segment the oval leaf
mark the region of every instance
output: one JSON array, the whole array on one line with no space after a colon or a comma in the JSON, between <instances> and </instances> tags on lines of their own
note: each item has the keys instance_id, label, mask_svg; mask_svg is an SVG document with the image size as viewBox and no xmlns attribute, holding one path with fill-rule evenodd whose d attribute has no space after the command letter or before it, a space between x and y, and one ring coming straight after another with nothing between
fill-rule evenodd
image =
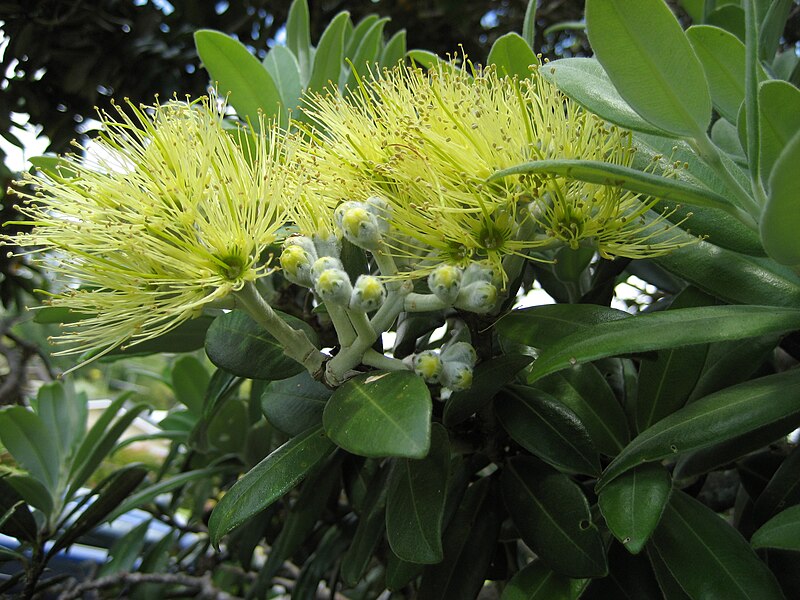
<instances>
[{"instance_id":1,"label":"oval leaf","mask_svg":"<svg viewBox=\"0 0 800 600\"><path fill-rule=\"evenodd\" d=\"M223 497L212 512L208 526L212 541L216 546L224 535L270 505L298 483L320 462L334 450L334 446L325 435L321 427L315 427L291 439L273 452L237 481Z\"/></svg>"},{"instance_id":2,"label":"oval leaf","mask_svg":"<svg viewBox=\"0 0 800 600\"><path fill-rule=\"evenodd\" d=\"M588 503L581 489L565 475L559 473L530 457L518 457L508 460L501 479L504 500L510 515L524 542L530 546L543 562L558 573L570 577L593 577L604 576L607 572L606 556L600 533L592 522Z\"/></svg>"},{"instance_id":3,"label":"oval leaf","mask_svg":"<svg viewBox=\"0 0 800 600\"><path fill-rule=\"evenodd\" d=\"M587 0L585 9L588 37L597 57L621 95L640 116L656 126L679 136L692 137L703 137L711 119L711 99L702 66L675 17L663 0Z\"/></svg>"},{"instance_id":4,"label":"oval leaf","mask_svg":"<svg viewBox=\"0 0 800 600\"><path fill-rule=\"evenodd\" d=\"M758 91L760 128L760 149L759 154L761 179L767 183L775 163L783 150L796 132L800 130L800 89L785 81L771 80L761 84Z\"/></svg>"},{"instance_id":5,"label":"oval leaf","mask_svg":"<svg viewBox=\"0 0 800 600\"><path fill-rule=\"evenodd\" d=\"M642 465L617 478L606 486L599 495L598 504L609 528L617 539L633 554L639 554L659 522L670 495L672 484L670 476L664 468L659 465Z\"/></svg>"},{"instance_id":6,"label":"oval leaf","mask_svg":"<svg viewBox=\"0 0 800 600\"><path fill-rule=\"evenodd\" d=\"M543 351L534 363L529 378L531 382L546 375L577 364L615 355L649 351L696 344L754 337L770 333L788 332L800 328L800 310L775 307L751 306L715 306L680 309L642 315L631 319L595 325L588 331L570 335Z\"/></svg>"},{"instance_id":7,"label":"oval leaf","mask_svg":"<svg viewBox=\"0 0 800 600\"><path fill-rule=\"evenodd\" d=\"M442 531L448 475L450 462L450 448L446 429L436 424L432 429L430 454L422 460L400 459L395 462L388 484L389 488L386 504L386 532L389 545L396 556L407 562L428 564L440 562L443 558Z\"/></svg>"},{"instance_id":8,"label":"oval leaf","mask_svg":"<svg viewBox=\"0 0 800 600\"><path fill-rule=\"evenodd\" d=\"M773 548L796 551L800 551L800 505L795 505L781 512L766 523L754 533L751 539L751 545L755 548Z\"/></svg>"},{"instance_id":9,"label":"oval leaf","mask_svg":"<svg viewBox=\"0 0 800 600\"><path fill-rule=\"evenodd\" d=\"M753 380L721 391L696 401L660 421L634 439L607 468L598 486L603 486L624 472L642 463L659 460L713 445L798 414L800 410L796 398L800 391L800 370L792 370Z\"/></svg>"},{"instance_id":10,"label":"oval leaf","mask_svg":"<svg viewBox=\"0 0 800 600\"><path fill-rule=\"evenodd\" d=\"M795 266L800 264L800 238L797 234L800 229L800 214L797 191L798 187L797 166L800 162L800 129L798 129L791 140L777 158L769 179L769 194L761 216L760 231L764 247L770 257L782 264Z\"/></svg>"},{"instance_id":11,"label":"oval leaf","mask_svg":"<svg viewBox=\"0 0 800 600\"><path fill-rule=\"evenodd\" d=\"M11 406L0 410L0 440L7 450L18 464L43 484L54 497L59 484L60 452L54 440L40 418L33 412L21 406Z\"/></svg>"},{"instance_id":12,"label":"oval leaf","mask_svg":"<svg viewBox=\"0 0 800 600\"><path fill-rule=\"evenodd\" d=\"M494 403L495 412L500 423L513 439L525 449L562 472L598 475L600 471L599 457L586 429L575 413L553 397L537 389L520 386L511 386L500 394Z\"/></svg>"},{"instance_id":13,"label":"oval leaf","mask_svg":"<svg viewBox=\"0 0 800 600\"><path fill-rule=\"evenodd\" d=\"M531 48L522 37L515 32L511 32L499 37L492 46L487 59L487 64L495 65L498 75L526 79L531 75L530 66L538 64L538 60Z\"/></svg>"},{"instance_id":14,"label":"oval leaf","mask_svg":"<svg viewBox=\"0 0 800 600\"><path fill-rule=\"evenodd\" d=\"M525 567L511 578L505 586L500 600L572 600L571 588L569 579L557 574L544 565L542 561L536 560Z\"/></svg>"},{"instance_id":15,"label":"oval leaf","mask_svg":"<svg viewBox=\"0 0 800 600\"><path fill-rule=\"evenodd\" d=\"M286 46L276 45L269 51L263 61L263 65L271 76L280 93L283 105L288 109L293 110L298 106L303 90L300 78L299 66L293 53Z\"/></svg>"},{"instance_id":16,"label":"oval leaf","mask_svg":"<svg viewBox=\"0 0 800 600\"><path fill-rule=\"evenodd\" d=\"M292 436L297 435L311 427L322 424L322 416L325 404L331 395L331 390L311 377L308 372L304 371L293 377L279 381L270 382L265 388L261 397L261 408L268 421L279 430Z\"/></svg>"},{"instance_id":17,"label":"oval leaf","mask_svg":"<svg viewBox=\"0 0 800 600\"><path fill-rule=\"evenodd\" d=\"M350 379L333 393L324 410L323 421L326 432L332 441L349 452L363 456L374 457L394 456L412 458L422 458L427 455L430 445L430 436L432 404L428 387L421 378L412 372L399 372L387 373L376 372Z\"/></svg>"},{"instance_id":18,"label":"oval leaf","mask_svg":"<svg viewBox=\"0 0 800 600\"><path fill-rule=\"evenodd\" d=\"M344 11L337 14L326 28L321 37L314 58L313 66L307 89L312 92L322 92L325 87L332 82L332 91L337 87L341 70L343 66L344 52L344 36L350 17L348 12Z\"/></svg>"},{"instance_id":19,"label":"oval leaf","mask_svg":"<svg viewBox=\"0 0 800 600\"><path fill-rule=\"evenodd\" d=\"M683 492L676 491L667 506L659 526L651 538L652 547L663 561L672 575L691 598L708 598L776 600L785 598L774 576L737 531L715 513Z\"/></svg>"}]
</instances>

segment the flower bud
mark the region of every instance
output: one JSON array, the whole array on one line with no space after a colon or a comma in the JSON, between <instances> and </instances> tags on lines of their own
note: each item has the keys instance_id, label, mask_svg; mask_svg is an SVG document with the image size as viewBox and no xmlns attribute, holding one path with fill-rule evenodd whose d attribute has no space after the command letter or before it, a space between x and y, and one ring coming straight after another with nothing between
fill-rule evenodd
<instances>
[{"instance_id":1,"label":"flower bud","mask_svg":"<svg viewBox=\"0 0 800 600\"><path fill-rule=\"evenodd\" d=\"M280 264L287 279L292 282L307 287L311 287L312 283L311 278L311 270L313 261L316 260L316 254L313 250L313 243L311 246L311 254L303 243L290 243L288 239L287 242L280 256Z\"/></svg>"},{"instance_id":2,"label":"flower bud","mask_svg":"<svg viewBox=\"0 0 800 600\"><path fill-rule=\"evenodd\" d=\"M377 277L369 275L360 275L356 281L353 290L350 302L350 308L367 312L374 311L382 305L386 298L386 290L384 285Z\"/></svg>"},{"instance_id":3,"label":"flower bud","mask_svg":"<svg viewBox=\"0 0 800 600\"><path fill-rule=\"evenodd\" d=\"M353 290L348 274L344 270L336 268L329 268L320 273L315 282L314 289L322 300L327 303L338 305L347 305L350 301Z\"/></svg>"},{"instance_id":4,"label":"flower bud","mask_svg":"<svg viewBox=\"0 0 800 600\"><path fill-rule=\"evenodd\" d=\"M494 272L492 268L484 264L476 262L471 262L464 271L462 281L462 286L466 286L473 283L481 281L485 282L492 283L495 277Z\"/></svg>"},{"instance_id":5,"label":"flower bud","mask_svg":"<svg viewBox=\"0 0 800 600\"><path fill-rule=\"evenodd\" d=\"M448 265L440 265L428 276L428 286L431 292L439 298L443 302L447 304L453 304L457 298L461 287L462 277L462 270L456 266Z\"/></svg>"},{"instance_id":6,"label":"flower bud","mask_svg":"<svg viewBox=\"0 0 800 600\"><path fill-rule=\"evenodd\" d=\"M413 363L414 372L418 375L424 378L427 383L438 383L443 369L443 364L441 359L434 351L424 351L414 356Z\"/></svg>"},{"instance_id":7,"label":"flower bud","mask_svg":"<svg viewBox=\"0 0 800 600\"><path fill-rule=\"evenodd\" d=\"M442 349L441 357L444 362L455 362L467 364L472 367L477 363L477 354L472 345L466 342L457 342L452 344L451 344Z\"/></svg>"},{"instance_id":8,"label":"flower bud","mask_svg":"<svg viewBox=\"0 0 800 600\"><path fill-rule=\"evenodd\" d=\"M494 284L484 281L476 281L462 287L458 295L455 305L458 308L472 312L481 314L489 312L494 306L497 300L498 293L497 288Z\"/></svg>"},{"instance_id":9,"label":"flower bud","mask_svg":"<svg viewBox=\"0 0 800 600\"><path fill-rule=\"evenodd\" d=\"M336 209L335 216L336 221L344 237L356 246L369 250L373 250L377 248L381 240L381 233L378 219L366 203L354 202L345 202Z\"/></svg>"},{"instance_id":10,"label":"flower bud","mask_svg":"<svg viewBox=\"0 0 800 600\"><path fill-rule=\"evenodd\" d=\"M329 269L344 270L342 263L339 259L329 256L322 256L313 263L311 270L311 281L316 285L317 280L323 272Z\"/></svg>"},{"instance_id":11,"label":"flower bud","mask_svg":"<svg viewBox=\"0 0 800 600\"><path fill-rule=\"evenodd\" d=\"M448 362L444 364L441 375L441 382L443 386L456 392L465 390L471 387L473 379L473 368L468 364L457 362Z\"/></svg>"},{"instance_id":12,"label":"flower bud","mask_svg":"<svg viewBox=\"0 0 800 600\"><path fill-rule=\"evenodd\" d=\"M367 209L377 218L379 232L383 234L389 233L390 225L389 218L391 214L391 207L386 200L378 196L372 196L366 200Z\"/></svg>"}]
</instances>

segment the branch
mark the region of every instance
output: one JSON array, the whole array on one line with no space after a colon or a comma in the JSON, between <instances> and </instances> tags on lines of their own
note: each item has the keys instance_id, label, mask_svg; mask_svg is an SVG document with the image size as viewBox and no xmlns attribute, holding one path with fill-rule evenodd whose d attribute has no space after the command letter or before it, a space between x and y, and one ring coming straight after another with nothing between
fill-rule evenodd
<instances>
[{"instance_id":1,"label":"branch","mask_svg":"<svg viewBox=\"0 0 800 600\"><path fill-rule=\"evenodd\" d=\"M120 572L115 574L82 583L69 590L64 591L58 596L58 600L75 600L83 597L86 592L114 587L121 584L132 585L146 583L154 583L180 585L188 588L186 593L191 593L193 597L202 600L235 600L237 597L220 590L213 585L209 574L199 577L182 574L154 573L140 573Z\"/></svg>"}]
</instances>

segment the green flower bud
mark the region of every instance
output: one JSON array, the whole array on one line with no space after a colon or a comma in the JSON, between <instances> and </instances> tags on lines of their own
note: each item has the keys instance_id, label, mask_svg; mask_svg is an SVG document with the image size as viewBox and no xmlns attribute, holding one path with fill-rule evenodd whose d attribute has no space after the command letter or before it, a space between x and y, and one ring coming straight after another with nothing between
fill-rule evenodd
<instances>
[{"instance_id":1,"label":"green flower bud","mask_svg":"<svg viewBox=\"0 0 800 600\"><path fill-rule=\"evenodd\" d=\"M438 383L441 374L443 370L443 364L441 358L434 351L425 351L418 354L413 357L413 367L416 374L424 378L427 383Z\"/></svg>"},{"instance_id":2,"label":"green flower bud","mask_svg":"<svg viewBox=\"0 0 800 600\"><path fill-rule=\"evenodd\" d=\"M454 362L466 364L472 367L477 363L477 354L472 345L466 342L457 342L452 344L451 344L442 349L441 357L443 362Z\"/></svg>"},{"instance_id":3,"label":"green flower bud","mask_svg":"<svg viewBox=\"0 0 800 600\"><path fill-rule=\"evenodd\" d=\"M315 284L322 273L329 269L344 270L342 263L339 259L329 256L322 256L313 263L311 270L311 281Z\"/></svg>"},{"instance_id":4,"label":"green flower bud","mask_svg":"<svg viewBox=\"0 0 800 600\"><path fill-rule=\"evenodd\" d=\"M489 312L495 305L498 295L497 287L493 284L485 281L476 281L462 287L458 295L455 305L457 308L481 314Z\"/></svg>"},{"instance_id":5,"label":"green flower bud","mask_svg":"<svg viewBox=\"0 0 800 600\"><path fill-rule=\"evenodd\" d=\"M496 279L494 271L491 267L477 262L473 262L468 265L464 271L462 281L462 287L479 281L484 282L493 283Z\"/></svg>"},{"instance_id":6,"label":"green flower bud","mask_svg":"<svg viewBox=\"0 0 800 600\"><path fill-rule=\"evenodd\" d=\"M381 233L378 219L366 203L356 202L346 202L337 207L335 214L335 219L344 237L355 245L368 250L373 250L377 248L381 240Z\"/></svg>"},{"instance_id":7,"label":"green flower bud","mask_svg":"<svg viewBox=\"0 0 800 600\"><path fill-rule=\"evenodd\" d=\"M380 233L384 234L388 233L390 226L389 218L391 214L391 207L385 199L377 196L372 196L366 200L367 209L376 217Z\"/></svg>"},{"instance_id":8,"label":"green flower bud","mask_svg":"<svg viewBox=\"0 0 800 600\"><path fill-rule=\"evenodd\" d=\"M360 275L356 281L353 290L350 305L351 309L369 312L374 311L382 305L386 298L387 293L384 285L377 277L369 275Z\"/></svg>"},{"instance_id":9,"label":"green flower bud","mask_svg":"<svg viewBox=\"0 0 800 600\"><path fill-rule=\"evenodd\" d=\"M441 375L441 382L443 386L450 389L455 392L465 390L471 387L473 379L473 368L468 364L457 362L448 362L444 364Z\"/></svg>"},{"instance_id":10,"label":"green flower bud","mask_svg":"<svg viewBox=\"0 0 800 600\"><path fill-rule=\"evenodd\" d=\"M428 276L428 286L431 292L446 304L453 304L457 299L461 286L463 273L461 269L455 266L449 265L440 265Z\"/></svg>"},{"instance_id":11,"label":"green flower bud","mask_svg":"<svg viewBox=\"0 0 800 600\"><path fill-rule=\"evenodd\" d=\"M285 247L280 256L280 263L284 274L289 281L305 287L311 287L312 283L311 278L311 274L312 262L308 252L304 247L298 244L292 244Z\"/></svg>"},{"instance_id":12,"label":"green flower bud","mask_svg":"<svg viewBox=\"0 0 800 600\"><path fill-rule=\"evenodd\" d=\"M314 289L322 300L327 303L339 305L347 305L350 301L353 290L348 274L344 270L336 268L329 268L320 273L315 282Z\"/></svg>"}]
</instances>

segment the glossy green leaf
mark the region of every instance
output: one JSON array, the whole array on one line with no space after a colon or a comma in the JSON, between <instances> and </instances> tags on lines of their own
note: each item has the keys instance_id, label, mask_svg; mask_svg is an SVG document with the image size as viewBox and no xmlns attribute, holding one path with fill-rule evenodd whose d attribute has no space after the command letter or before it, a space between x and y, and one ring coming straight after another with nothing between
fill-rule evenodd
<instances>
[{"instance_id":1,"label":"glossy green leaf","mask_svg":"<svg viewBox=\"0 0 800 600\"><path fill-rule=\"evenodd\" d=\"M705 21L709 25L713 25L721 28L735 35L740 41L744 42L745 36L744 13L741 7L729 4L718 7L710 13Z\"/></svg>"},{"instance_id":2,"label":"glossy green leaf","mask_svg":"<svg viewBox=\"0 0 800 600\"><path fill-rule=\"evenodd\" d=\"M139 524L114 542L109 551L110 560L101 566L97 573L98 578L109 576L121 572L128 572L132 571L137 560L140 557L144 547L146 535L151 521L147 520Z\"/></svg>"},{"instance_id":3,"label":"glossy green leaf","mask_svg":"<svg viewBox=\"0 0 800 600\"><path fill-rule=\"evenodd\" d=\"M535 47L536 24L536 16L537 0L529 0L523 20L522 37L530 49Z\"/></svg>"},{"instance_id":4,"label":"glossy green leaf","mask_svg":"<svg viewBox=\"0 0 800 600\"><path fill-rule=\"evenodd\" d=\"M684 405L692 392L701 374L708 351L708 343L699 345L670 348L659 351L657 360L643 360L640 366L635 411L637 431L643 431L662 418L670 414ZM670 310L714 304L714 299L690 286L678 295L670 306Z\"/></svg>"},{"instance_id":5,"label":"glossy green leaf","mask_svg":"<svg viewBox=\"0 0 800 600\"><path fill-rule=\"evenodd\" d=\"M640 0L633 2L622 0L587 0L585 12L589 40L596 55L621 95L640 116L660 129L685 137L703 137L711 119L711 99L702 66L679 24L663 0Z\"/></svg>"},{"instance_id":6,"label":"glossy green leaf","mask_svg":"<svg viewBox=\"0 0 800 600\"><path fill-rule=\"evenodd\" d=\"M389 479L386 509L386 529L387 539L394 555L408 562L429 564L439 562L443 559L442 534L446 492L450 463L450 447L446 429L436 424L431 431L431 449L427 457L419 460L409 459L400 459L395 462Z\"/></svg>"},{"instance_id":7,"label":"glossy green leaf","mask_svg":"<svg viewBox=\"0 0 800 600\"><path fill-rule=\"evenodd\" d=\"M673 136L671 134L645 120L622 98L600 63L594 58L577 57L560 59L540 67L539 72L543 77L551 81L564 93L590 111L610 122L631 130L663 136Z\"/></svg>"},{"instance_id":8,"label":"glossy green leaf","mask_svg":"<svg viewBox=\"0 0 800 600\"><path fill-rule=\"evenodd\" d=\"M207 331L215 319L209 316L202 316L185 322L174 329L156 338L132 345L116 348L107 354L103 360L122 358L133 356L147 355L161 353L178 353L189 352L203 348Z\"/></svg>"},{"instance_id":9,"label":"glossy green leaf","mask_svg":"<svg viewBox=\"0 0 800 600\"><path fill-rule=\"evenodd\" d=\"M593 523L587 500L580 488L568 477L530 457L520 456L511 459L506 463L501 480L505 505L524 542L537 554L542 561L557 573L570 577L593 577L604 576L607 572L605 549L599 531Z\"/></svg>"},{"instance_id":10,"label":"glossy green leaf","mask_svg":"<svg viewBox=\"0 0 800 600\"><path fill-rule=\"evenodd\" d=\"M360 512L358 524L349 548L342 557L341 568L341 576L346 585L355 586L365 573L383 536L386 526L386 519L387 483L384 474L388 469L384 469L380 476L373 478L364 502L364 507ZM408 459L399 459L403 461Z\"/></svg>"},{"instance_id":11,"label":"glossy green leaf","mask_svg":"<svg viewBox=\"0 0 800 600\"><path fill-rule=\"evenodd\" d=\"M560 401L576 414L588 432L593 444L599 451L608 456L615 456L629 441L629 433L625 413L606 379L594 364L586 364L573 367L539 380L533 385Z\"/></svg>"},{"instance_id":12,"label":"glossy green leaf","mask_svg":"<svg viewBox=\"0 0 800 600\"><path fill-rule=\"evenodd\" d=\"M324 433L321 427L315 427L291 439L273 452L236 482L222 498L212 513L209 522L209 530L213 543L217 544L224 535L270 505L298 483L321 461L334 450L334 446Z\"/></svg>"},{"instance_id":13,"label":"glossy green leaf","mask_svg":"<svg viewBox=\"0 0 800 600\"><path fill-rule=\"evenodd\" d=\"M494 405L495 413L502 427L508 432L512 439L534 455L563 472L597 476L600 472L599 456L585 427L574 412L550 395L540 390L523 386L508 386L495 400Z\"/></svg>"},{"instance_id":14,"label":"glossy green leaf","mask_svg":"<svg viewBox=\"0 0 800 600\"><path fill-rule=\"evenodd\" d=\"M194 414L200 416L203 411L203 401L211 378L203 364L193 356L184 356L175 361L171 374L172 385L176 400L185 406Z\"/></svg>"},{"instance_id":15,"label":"glossy green leaf","mask_svg":"<svg viewBox=\"0 0 800 600\"><path fill-rule=\"evenodd\" d=\"M304 86L309 79L312 65L309 9L307 0L293 0L289 9L286 26L286 45L296 57L300 68L301 80Z\"/></svg>"},{"instance_id":16,"label":"glossy green leaf","mask_svg":"<svg viewBox=\"0 0 800 600\"><path fill-rule=\"evenodd\" d=\"M322 416L325 404L331 395L331 390L310 376L306 370L294 376L283 380L270 382L264 389L261 399L261 408L268 421L279 430L292 436L297 435L311 427L322 423Z\"/></svg>"},{"instance_id":17,"label":"glossy green leaf","mask_svg":"<svg viewBox=\"0 0 800 600\"><path fill-rule=\"evenodd\" d=\"M651 545L674 577L691 598L759 599L768 600L785 598L774 576L737 531L715 513L683 492L676 491L672 496L665 510L660 524L651 538Z\"/></svg>"},{"instance_id":18,"label":"glossy green leaf","mask_svg":"<svg viewBox=\"0 0 800 600\"><path fill-rule=\"evenodd\" d=\"M800 328L800 310L776 307L752 306L713 306L681 309L641 315L634 318L596 325L588 331L570 335L543 351L533 365L529 378L531 382L546 375L571 366L605 357L623 354L649 351L696 344L754 337L770 333L788 332Z\"/></svg>"},{"instance_id":19,"label":"glossy green leaf","mask_svg":"<svg viewBox=\"0 0 800 600\"><path fill-rule=\"evenodd\" d=\"M321 583L328 578L335 568L342 554L346 549L349 542L349 536L345 533L344 528L337 525L327 527L319 542L315 546L314 552L308 559L303 566L292 590L292 597L310 599L315 598Z\"/></svg>"},{"instance_id":20,"label":"glossy green leaf","mask_svg":"<svg viewBox=\"0 0 800 600\"><path fill-rule=\"evenodd\" d=\"M446 531L443 542L444 559L436 565L430 565L425 569L416 598L420 600L462 600L466 598L475 598L487 577L487 573L494 551L494 547L500 527L500 519L493 505L489 478L484 478L473 484L467 491Z\"/></svg>"},{"instance_id":21,"label":"glossy green leaf","mask_svg":"<svg viewBox=\"0 0 800 600\"><path fill-rule=\"evenodd\" d=\"M403 561L390 552L388 554L385 577L386 579L386 588L391 591L396 591L403 588L422 573L426 565L411 563Z\"/></svg>"},{"instance_id":22,"label":"glossy green leaf","mask_svg":"<svg viewBox=\"0 0 800 600\"><path fill-rule=\"evenodd\" d=\"M355 89L357 83L357 78L367 76L371 69L374 71L376 63L379 61L382 48L383 34L384 27L389 20L387 17L376 21L366 32L357 46L353 55L349 57L352 63L351 70L346 81L346 88Z\"/></svg>"},{"instance_id":23,"label":"glossy green leaf","mask_svg":"<svg viewBox=\"0 0 800 600\"><path fill-rule=\"evenodd\" d=\"M531 76L531 65L538 65L538 60L528 43L517 33L511 32L497 38L491 48L487 60L487 65L494 65L499 76L516 77L521 80Z\"/></svg>"},{"instance_id":24,"label":"glossy green leaf","mask_svg":"<svg viewBox=\"0 0 800 600\"><path fill-rule=\"evenodd\" d=\"M612 542L608 550L609 574L606 578L588 580L588 588L585 593L580 596L581 600L605 600L609 599L642 600L663 600L667 598L673 600L674 596L669 596L662 593L650 563L645 553L636 555L632 554L621 544Z\"/></svg>"},{"instance_id":25,"label":"glossy green leaf","mask_svg":"<svg viewBox=\"0 0 800 600\"><path fill-rule=\"evenodd\" d=\"M350 18L349 13L344 11L337 14L326 28L322 35L315 55L310 79L308 85L309 90L315 92L322 92L332 81L332 92L337 86L343 66L344 52L344 40L345 30Z\"/></svg>"},{"instance_id":26,"label":"glossy green leaf","mask_svg":"<svg viewBox=\"0 0 800 600\"><path fill-rule=\"evenodd\" d=\"M739 109L745 98L744 78L745 74L745 46L735 35L717 27L706 25L694 25L687 30L686 34L702 64L705 72L714 106L721 115L729 121L736 122Z\"/></svg>"},{"instance_id":27,"label":"glossy green leaf","mask_svg":"<svg viewBox=\"0 0 800 600\"><path fill-rule=\"evenodd\" d=\"M49 551L52 556L60 550L69 546L79 538L107 520L118 507L141 483L147 474L147 469L141 466L130 465L114 472L96 486L89 494L93 499L74 521L70 523L55 540L53 546Z\"/></svg>"},{"instance_id":28,"label":"glossy green leaf","mask_svg":"<svg viewBox=\"0 0 800 600\"><path fill-rule=\"evenodd\" d=\"M776 161L795 133L800 131L800 90L786 81L770 80L762 83L759 87L760 151L759 156L762 181L767 183Z\"/></svg>"},{"instance_id":29,"label":"glossy green leaf","mask_svg":"<svg viewBox=\"0 0 800 600\"><path fill-rule=\"evenodd\" d=\"M699 399L660 421L634 439L607 468L600 482L601 487L626 471L642 463L660 460L717 444L748 432L797 415L800 411L795 394L800 393L800 371L792 370L749 381Z\"/></svg>"},{"instance_id":30,"label":"glossy green leaf","mask_svg":"<svg viewBox=\"0 0 800 600\"><path fill-rule=\"evenodd\" d=\"M664 468L656 464L645 464L630 471L619 477L604 487L598 498L599 506L609 528L618 540L633 554L639 554L659 522L670 495L672 484L670 476Z\"/></svg>"},{"instance_id":31,"label":"glossy green leaf","mask_svg":"<svg viewBox=\"0 0 800 600\"><path fill-rule=\"evenodd\" d=\"M737 210L724 196L702 187L695 186L679 179L668 178L644 172L624 166L593 160L560 159L556 160L538 160L517 165L494 173L488 180L491 181L511 175L526 174L540 174L555 175L587 182L619 187L637 193L655 196L660 199L717 209L736 214Z\"/></svg>"},{"instance_id":32,"label":"glossy green leaf","mask_svg":"<svg viewBox=\"0 0 800 600\"><path fill-rule=\"evenodd\" d=\"M254 379L277 380L285 379L303 371L302 365L285 355L281 344L243 311L232 311L216 318L209 330L206 338L205 349L209 358L215 365L241 377ZM309 326L303 322L291 316L278 313L288 324L313 336Z\"/></svg>"},{"instance_id":33,"label":"glossy green leaf","mask_svg":"<svg viewBox=\"0 0 800 600\"><path fill-rule=\"evenodd\" d=\"M381 67L388 68L393 68L403 59L407 52L406 43L406 39L407 35L405 30L399 30L393 35L386 44L382 52L380 61Z\"/></svg>"},{"instance_id":34,"label":"glossy green leaf","mask_svg":"<svg viewBox=\"0 0 800 600\"><path fill-rule=\"evenodd\" d=\"M18 464L46 486L51 494L55 494L59 484L60 451L57 445L38 415L21 406L9 406L0 410L0 440L7 450Z\"/></svg>"},{"instance_id":35,"label":"glossy green leaf","mask_svg":"<svg viewBox=\"0 0 800 600\"><path fill-rule=\"evenodd\" d=\"M262 63L265 68L272 78L280 94L282 105L293 112L299 104L303 89L300 77L300 68L295 55L285 46L277 45L270 49Z\"/></svg>"},{"instance_id":36,"label":"glossy green leaf","mask_svg":"<svg viewBox=\"0 0 800 600\"><path fill-rule=\"evenodd\" d=\"M281 115L282 121L286 119L286 111L282 110L280 93L273 79L258 59L253 56L242 43L223 33L212 30L205 29L194 32L195 44L203 65L216 85L220 97L227 97L241 119L250 122L253 127L258 127L260 111L268 116Z\"/></svg>"},{"instance_id":37,"label":"glossy green leaf","mask_svg":"<svg viewBox=\"0 0 800 600\"><path fill-rule=\"evenodd\" d=\"M751 545L755 548L773 548L796 551L800 551L800 505L795 505L779 513L758 529L751 538Z\"/></svg>"},{"instance_id":38,"label":"glossy green leaf","mask_svg":"<svg viewBox=\"0 0 800 600\"><path fill-rule=\"evenodd\" d=\"M800 446L795 446L770 479L763 491L756 500L753 509L753 518L758 525L762 524L780 512L784 507L800 504Z\"/></svg>"},{"instance_id":39,"label":"glossy green leaf","mask_svg":"<svg viewBox=\"0 0 800 600\"><path fill-rule=\"evenodd\" d=\"M770 176L768 198L761 215L760 230L763 245L769 255L779 263L787 265L800 265L800 238L797 234L800 229L800 210L798 210L798 185L797 166L800 162L800 129L798 129L776 160Z\"/></svg>"},{"instance_id":40,"label":"glossy green leaf","mask_svg":"<svg viewBox=\"0 0 800 600\"><path fill-rule=\"evenodd\" d=\"M336 390L330 398L324 410L323 419L325 430L332 441L349 452L363 456L374 457L394 456L412 458L423 458L429 451L432 404L429 389L421 377L406 371L386 373L377 372L352 378Z\"/></svg>"},{"instance_id":41,"label":"glossy green leaf","mask_svg":"<svg viewBox=\"0 0 800 600\"><path fill-rule=\"evenodd\" d=\"M533 361L532 357L519 354L505 354L480 363L474 370L472 385L469 389L453 393L446 401L444 410L443 419L444 424L449 427L459 424L490 403L492 399L502 387L514 379L518 373Z\"/></svg>"},{"instance_id":42,"label":"glossy green leaf","mask_svg":"<svg viewBox=\"0 0 800 600\"><path fill-rule=\"evenodd\" d=\"M503 590L500 600L572 600L571 588L569 579L552 571L539 560L535 560L523 568L510 579Z\"/></svg>"},{"instance_id":43,"label":"glossy green leaf","mask_svg":"<svg viewBox=\"0 0 800 600\"><path fill-rule=\"evenodd\" d=\"M88 411L88 400L85 393L76 394L60 382L53 382L42 385L38 390L35 405L35 410L58 449L59 455L64 463L68 461L85 434Z\"/></svg>"},{"instance_id":44,"label":"glossy green leaf","mask_svg":"<svg viewBox=\"0 0 800 600\"><path fill-rule=\"evenodd\" d=\"M602 306L583 304L570 305L562 304L538 306L512 311L497 322L497 331L503 337L517 343L540 349L545 349L555 344L564 337L582 332L589 332L594 325L629 318L631 315L623 311Z\"/></svg>"},{"instance_id":45,"label":"glossy green leaf","mask_svg":"<svg viewBox=\"0 0 800 600\"><path fill-rule=\"evenodd\" d=\"M355 54L357 48L366 34L378 20L379 16L375 14L369 14L364 17L353 27L351 23L345 27L345 41L346 45L345 52L345 57L352 58Z\"/></svg>"},{"instance_id":46,"label":"glossy green leaf","mask_svg":"<svg viewBox=\"0 0 800 600\"><path fill-rule=\"evenodd\" d=\"M37 526L29 508L19 493L8 482L6 477L0 476L0 532L15 538L22 542L34 543L37 537Z\"/></svg>"},{"instance_id":47,"label":"glossy green leaf","mask_svg":"<svg viewBox=\"0 0 800 600\"><path fill-rule=\"evenodd\" d=\"M647 547L647 554L653 569L653 571L664 598L671 600L692 600L676 580L659 554L652 549L652 545Z\"/></svg>"}]
</instances>

